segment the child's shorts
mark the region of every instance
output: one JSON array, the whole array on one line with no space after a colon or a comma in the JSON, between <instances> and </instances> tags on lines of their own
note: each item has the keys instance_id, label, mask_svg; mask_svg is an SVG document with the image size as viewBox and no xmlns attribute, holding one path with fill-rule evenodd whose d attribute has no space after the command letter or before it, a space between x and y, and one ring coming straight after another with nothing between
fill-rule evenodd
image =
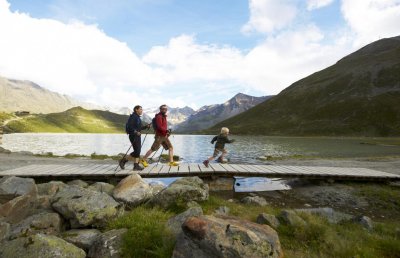
<instances>
[{"instance_id":1,"label":"child's shorts","mask_svg":"<svg viewBox=\"0 0 400 258\"><path fill-rule=\"evenodd\" d=\"M228 152L224 149L219 149L215 148L213 155L214 159L215 158L219 155L220 152L224 154L225 154Z\"/></svg>"}]
</instances>

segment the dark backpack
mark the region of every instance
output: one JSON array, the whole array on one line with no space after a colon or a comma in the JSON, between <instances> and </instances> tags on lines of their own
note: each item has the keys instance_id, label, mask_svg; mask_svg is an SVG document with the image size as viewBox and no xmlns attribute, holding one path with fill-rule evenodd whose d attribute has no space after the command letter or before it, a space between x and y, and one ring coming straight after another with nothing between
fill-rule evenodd
<instances>
[{"instance_id":1,"label":"dark backpack","mask_svg":"<svg viewBox=\"0 0 400 258\"><path fill-rule=\"evenodd\" d=\"M152 120L152 126L154 131L157 131L158 125L157 127L156 119L157 115L155 115L155 116Z\"/></svg>"},{"instance_id":2,"label":"dark backpack","mask_svg":"<svg viewBox=\"0 0 400 258\"><path fill-rule=\"evenodd\" d=\"M133 122L134 116L132 115L134 114L130 115L127 121L125 126L125 130L127 134L132 134L134 133L133 124L134 120Z\"/></svg>"}]
</instances>

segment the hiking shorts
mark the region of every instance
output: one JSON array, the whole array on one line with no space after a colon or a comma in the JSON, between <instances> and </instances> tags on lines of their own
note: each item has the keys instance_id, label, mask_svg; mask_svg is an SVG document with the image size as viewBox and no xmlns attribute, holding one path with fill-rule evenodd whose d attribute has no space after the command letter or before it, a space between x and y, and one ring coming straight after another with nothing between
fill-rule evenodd
<instances>
[{"instance_id":1,"label":"hiking shorts","mask_svg":"<svg viewBox=\"0 0 400 258\"><path fill-rule=\"evenodd\" d=\"M129 139L132 145L134 151L129 155L133 157L135 158L139 158L140 157L141 147L141 136L133 135L135 134L130 134L129 137Z\"/></svg>"},{"instance_id":2,"label":"hiking shorts","mask_svg":"<svg viewBox=\"0 0 400 258\"><path fill-rule=\"evenodd\" d=\"M218 153L225 154L227 153L226 149L219 149L215 148L214 150L213 157L215 158L220 154Z\"/></svg>"},{"instance_id":3,"label":"hiking shorts","mask_svg":"<svg viewBox=\"0 0 400 258\"><path fill-rule=\"evenodd\" d=\"M160 147L162 145L165 150L172 148L172 145L168 137L164 136L155 136L155 139L151 147L152 152L153 151L157 151Z\"/></svg>"}]
</instances>

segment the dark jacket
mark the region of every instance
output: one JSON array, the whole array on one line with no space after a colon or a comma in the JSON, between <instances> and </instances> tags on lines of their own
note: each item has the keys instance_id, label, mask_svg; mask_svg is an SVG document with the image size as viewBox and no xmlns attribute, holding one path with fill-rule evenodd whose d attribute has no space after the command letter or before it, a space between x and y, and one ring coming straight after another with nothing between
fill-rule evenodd
<instances>
[{"instance_id":1,"label":"dark jacket","mask_svg":"<svg viewBox=\"0 0 400 258\"><path fill-rule=\"evenodd\" d=\"M157 136L163 136L163 137L167 136L168 130L168 126L166 116L167 118L167 116L160 113L159 112L156 116L156 124L157 128L156 133Z\"/></svg>"},{"instance_id":2,"label":"dark jacket","mask_svg":"<svg viewBox=\"0 0 400 258\"><path fill-rule=\"evenodd\" d=\"M214 142L216 142L215 147L217 149L224 149L226 143L233 143L235 141L234 139L230 140L229 139L226 134L219 134L212 139L211 143L214 144Z\"/></svg>"},{"instance_id":3,"label":"dark jacket","mask_svg":"<svg viewBox=\"0 0 400 258\"><path fill-rule=\"evenodd\" d=\"M142 122L141 117L135 113L134 112L131 116L132 118L130 122L133 123L130 126L130 127L132 130L130 134L136 135L137 132L142 132L140 131L146 129L146 125L143 125Z\"/></svg>"}]
</instances>

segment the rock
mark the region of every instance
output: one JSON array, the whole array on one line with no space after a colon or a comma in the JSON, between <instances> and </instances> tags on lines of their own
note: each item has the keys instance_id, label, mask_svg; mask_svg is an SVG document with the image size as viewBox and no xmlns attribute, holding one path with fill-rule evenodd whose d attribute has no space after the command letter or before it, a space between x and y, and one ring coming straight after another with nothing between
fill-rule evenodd
<instances>
[{"instance_id":1,"label":"rock","mask_svg":"<svg viewBox=\"0 0 400 258\"><path fill-rule=\"evenodd\" d=\"M150 184L150 185L152 192L152 196L153 196L159 193L167 187L165 185L157 184Z\"/></svg>"},{"instance_id":2,"label":"rock","mask_svg":"<svg viewBox=\"0 0 400 258\"><path fill-rule=\"evenodd\" d=\"M34 180L30 178L23 178L12 176L8 177L3 177L0 181L0 200L3 200L2 203L6 202L14 198L15 197L29 194L30 195L37 195L38 190L37 188Z\"/></svg>"},{"instance_id":3,"label":"rock","mask_svg":"<svg viewBox=\"0 0 400 258\"><path fill-rule=\"evenodd\" d=\"M88 187L87 189L95 191L102 192L106 193L111 196L114 188L114 185L102 182L96 182Z\"/></svg>"},{"instance_id":4,"label":"rock","mask_svg":"<svg viewBox=\"0 0 400 258\"><path fill-rule=\"evenodd\" d=\"M120 212L120 204L116 202L113 198L106 194L88 190L77 186L68 186L61 189L52 199L52 207L64 217L69 220L72 228L79 228L91 225L95 227L101 227L105 225L109 219L115 218Z\"/></svg>"},{"instance_id":5,"label":"rock","mask_svg":"<svg viewBox=\"0 0 400 258\"><path fill-rule=\"evenodd\" d=\"M216 257L250 257L254 258L261 257L283 257L283 253L279 242L278 234L271 227L233 218L218 218L211 216L202 216L200 217L192 217L186 220L182 226L183 232L179 234L173 253L172 257L176 258L191 257L201 258Z\"/></svg>"},{"instance_id":6,"label":"rock","mask_svg":"<svg viewBox=\"0 0 400 258\"><path fill-rule=\"evenodd\" d=\"M264 206L268 205L267 200L266 202L265 198L257 196L246 196L248 197L244 197L241 201L242 203L247 204L262 206Z\"/></svg>"},{"instance_id":7,"label":"rock","mask_svg":"<svg viewBox=\"0 0 400 258\"><path fill-rule=\"evenodd\" d=\"M123 202L129 205L136 206L149 200L152 196L152 189L147 182L142 179L140 175L136 174L133 174L120 181L118 185L114 188L113 193L113 197L118 201Z\"/></svg>"},{"instance_id":8,"label":"rock","mask_svg":"<svg viewBox=\"0 0 400 258\"><path fill-rule=\"evenodd\" d=\"M333 209L329 207L325 207L324 208L320 208L300 209L295 209L296 212L303 212L305 213L318 215L325 218L331 223L337 224L343 221L347 221L351 220L353 216L344 213L338 212Z\"/></svg>"},{"instance_id":9,"label":"rock","mask_svg":"<svg viewBox=\"0 0 400 258\"><path fill-rule=\"evenodd\" d=\"M100 235L101 233L99 230L95 229L74 229L62 233L62 235L63 239L70 243L71 243L88 252L89 250Z\"/></svg>"},{"instance_id":10,"label":"rock","mask_svg":"<svg viewBox=\"0 0 400 258\"><path fill-rule=\"evenodd\" d=\"M6 222L0 221L0 243L4 240L9 238L10 230L11 230L11 226L10 224Z\"/></svg>"},{"instance_id":11,"label":"rock","mask_svg":"<svg viewBox=\"0 0 400 258\"><path fill-rule=\"evenodd\" d=\"M45 196L38 196L36 202L36 208L42 210L52 210L51 201L51 196L43 195Z\"/></svg>"},{"instance_id":12,"label":"rock","mask_svg":"<svg viewBox=\"0 0 400 258\"><path fill-rule=\"evenodd\" d=\"M71 186L78 186L84 188L88 187L89 184L86 182L82 180L73 180L66 183Z\"/></svg>"},{"instance_id":13,"label":"rock","mask_svg":"<svg viewBox=\"0 0 400 258\"><path fill-rule=\"evenodd\" d=\"M206 181L209 186L209 190L212 191L232 191L234 190L234 186L235 180L233 177L226 178L228 177L215 177L210 180L208 180Z\"/></svg>"},{"instance_id":14,"label":"rock","mask_svg":"<svg viewBox=\"0 0 400 258\"><path fill-rule=\"evenodd\" d=\"M0 248L0 257L5 258L13 258L17 257L22 258L55 258L53 257L62 258L85 258L86 256L85 252L81 249L55 236L41 234L37 234L37 235L15 239L15 240L5 242L2 244L2 248Z\"/></svg>"},{"instance_id":15,"label":"rock","mask_svg":"<svg viewBox=\"0 0 400 258\"><path fill-rule=\"evenodd\" d=\"M354 217L353 220L354 222L359 224L365 228L365 229L369 230L373 230L374 226L372 221L369 217L365 216L356 216L358 217Z\"/></svg>"},{"instance_id":16,"label":"rock","mask_svg":"<svg viewBox=\"0 0 400 258\"><path fill-rule=\"evenodd\" d=\"M10 154L12 152L10 150L2 148L1 146L0 148L0 153L6 154Z\"/></svg>"},{"instance_id":17,"label":"rock","mask_svg":"<svg viewBox=\"0 0 400 258\"><path fill-rule=\"evenodd\" d=\"M293 211L289 210L283 210L278 216L279 221L283 224L293 226L305 226L306 224L306 222Z\"/></svg>"},{"instance_id":18,"label":"rock","mask_svg":"<svg viewBox=\"0 0 400 258\"><path fill-rule=\"evenodd\" d=\"M118 230L112 230L104 233L99 236L95 241L90 249L87 257L92 258L117 258L121 257L122 237L127 231L127 229L120 229Z\"/></svg>"},{"instance_id":19,"label":"rock","mask_svg":"<svg viewBox=\"0 0 400 258\"><path fill-rule=\"evenodd\" d=\"M170 207L171 205L185 203L192 201L201 201L208 200L209 194L209 190L208 185L203 182L199 177L185 177L177 180L171 184L165 189L151 199L150 203L154 205L158 205L164 208Z\"/></svg>"},{"instance_id":20,"label":"rock","mask_svg":"<svg viewBox=\"0 0 400 258\"><path fill-rule=\"evenodd\" d=\"M214 210L214 213L218 215L228 215L230 211L230 208L226 206L222 206L218 207L218 208Z\"/></svg>"},{"instance_id":21,"label":"rock","mask_svg":"<svg viewBox=\"0 0 400 258\"><path fill-rule=\"evenodd\" d=\"M12 225L10 235L10 239L14 239L20 237L24 237L29 235L33 235L39 233L43 233L49 235L55 235L59 233L63 227L63 223L62 219L59 214L55 213L44 212L37 214L31 216L16 224Z\"/></svg>"},{"instance_id":22,"label":"rock","mask_svg":"<svg viewBox=\"0 0 400 258\"><path fill-rule=\"evenodd\" d=\"M311 205L306 203L305 205L304 203L304 207L311 208L313 206Z\"/></svg>"},{"instance_id":23,"label":"rock","mask_svg":"<svg viewBox=\"0 0 400 258\"><path fill-rule=\"evenodd\" d=\"M188 201L190 202L186 203L186 208L188 209L194 207L200 207L201 209L201 205L199 204L195 201Z\"/></svg>"},{"instance_id":24,"label":"rock","mask_svg":"<svg viewBox=\"0 0 400 258\"><path fill-rule=\"evenodd\" d=\"M60 188L67 186L66 184L60 181L51 181L47 183L38 184L37 186L39 195L47 195L52 196L58 192Z\"/></svg>"},{"instance_id":25,"label":"rock","mask_svg":"<svg viewBox=\"0 0 400 258\"><path fill-rule=\"evenodd\" d=\"M23 195L15 198L1 205L0 206L0 217L4 217L4 221L11 223L18 223L18 222L35 213L36 207L36 196L29 195L27 194L28 195Z\"/></svg>"},{"instance_id":26,"label":"rock","mask_svg":"<svg viewBox=\"0 0 400 258\"><path fill-rule=\"evenodd\" d=\"M169 219L166 224L167 224L167 226L175 235L176 237L182 230L181 225L190 217L200 216L203 215L203 211L201 207L192 207L194 208L190 208L184 212L177 215Z\"/></svg>"},{"instance_id":27,"label":"rock","mask_svg":"<svg viewBox=\"0 0 400 258\"><path fill-rule=\"evenodd\" d=\"M260 214L259 214L256 221L257 221L258 224L265 224L272 227L272 228L276 229L278 228L280 224L278 219L273 215L264 213Z\"/></svg>"}]
</instances>

